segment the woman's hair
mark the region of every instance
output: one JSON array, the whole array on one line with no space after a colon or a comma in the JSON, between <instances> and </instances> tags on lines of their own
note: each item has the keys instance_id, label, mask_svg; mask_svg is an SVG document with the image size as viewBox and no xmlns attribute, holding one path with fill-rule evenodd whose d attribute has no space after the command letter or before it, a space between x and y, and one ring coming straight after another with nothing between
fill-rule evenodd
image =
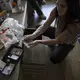
<instances>
[{"instance_id":1,"label":"woman's hair","mask_svg":"<svg viewBox=\"0 0 80 80\"><path fill-rule=\"evenodd\" d=\"M74 15L73 17L72 8L71 10L73 3L72 2L76 0L66 0L68 8L66 14L65 15L66 19L65 17L67 23L73 22L71 21L74 20ZM74 5L74 7L75 7L75 6Z\"/></svg>"},{"instance_id":2,"label":"woman's hair","mask_svg":"<svg viewBox=\"0 0 80 80\"><path fill-rule=\"evenodd\" d=\"M79 0L66 0L68 6L68 10L71 17L74 18L80 18L80 7Z\"/></svg>"},{"instance_id":3,"label":"woman's hair","mask_svg":"<svg viewBox=\"0 0 80 80\"><path fill-rule=\"evenodd\" d=\"M65 15L65 19L66 23L69 23L71 19L69 8L68 8Z\"/></svg>"}]
</instances>

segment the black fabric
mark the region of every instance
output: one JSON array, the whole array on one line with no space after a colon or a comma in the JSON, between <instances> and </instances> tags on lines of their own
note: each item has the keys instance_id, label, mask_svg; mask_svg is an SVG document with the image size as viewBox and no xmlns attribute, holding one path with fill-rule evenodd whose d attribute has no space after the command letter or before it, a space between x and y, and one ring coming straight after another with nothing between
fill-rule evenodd
<instances>
[{"instance_id":1,"label":"black fabric","mask_svg":"<svg viewBox=\"0 0 80 80\"><path fill-rule=\"evenodd\" d=\"M51 27L51 25L42 35L50 37L52 39L56 38L55 37L55 27Z\"/></svg>"},{"instance_id":2,"label":"black fabric","mask_svg":"<svg viewBox=\"0 0 80 80\"><path fill-rule=\"evenodd\" d=\"M58 13L57 8L56 6L54 9L56 16L57 17L58 17Z\"/></svg>"},{"instance_id":3,"label":"black fabric","mask_svg":"<svg viewBox=\"0 0 80 80\"><path fill-rule=\"evenodd\" d=\"M43 13L40 8L37 2L35 1L37 0L27 0L30 5L31 5L34 10L36 10L36 11L39 16L43 14Z\"/></svg>"},{"instance_id":4,"label":"black fabric","mask_svg":"<svg viewBox=\"0 0 80 80\"><path fill-rule=\"evenodd\" d=\"M80 19L80 5L79 0L67 0L69 11L70 12L70 16L72 16L74 18Z\"/></svg>"}]
</instances>

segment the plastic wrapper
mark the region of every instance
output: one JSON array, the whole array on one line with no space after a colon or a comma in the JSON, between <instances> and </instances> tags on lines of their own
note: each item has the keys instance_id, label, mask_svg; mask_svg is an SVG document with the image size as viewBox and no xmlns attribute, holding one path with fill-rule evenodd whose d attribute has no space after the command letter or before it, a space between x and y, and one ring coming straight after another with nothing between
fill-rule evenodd
<instances>
[{"instance_id":1,"label":"plastic wrapper","mask_svg":"<svg viewBox=\"0 0 80 80\"><path fill-rule=\"evenodd\" d=\"M17 43L18 41L18 40L12 31L8 28L4 29L0 29L0 39L2 43L3 43L5 48L6 48L6 50L13 44Z\"/></svg>"},{"instance_id":2,"label":"plastic wrapper","mask_svg":"<svg viewBox=\"0 0 80 80\"><path fill-rule=\"evenodd\" d=\"M7 20L6 18L0 27L0 39L1 41L4 45L7 50L11 45L16 43L20 41L21 40L23 36L23 32L24 26L18 23L18 21L12 18L7 18Z\"/></svg>"},{"instance_id":3,"label":"plastic wrapper","mask_svg":"<svg viewBox=\"0 0 80 80\"><path fill-rule=\"evenodd\" d=\"M21 40L22 39L24 26L18 23L18 21L12 18L8 18L2 23L1 27L4 29L5 29L9 27L14 34L17 38L19 40Z\"/></svg>"}]
</instances>

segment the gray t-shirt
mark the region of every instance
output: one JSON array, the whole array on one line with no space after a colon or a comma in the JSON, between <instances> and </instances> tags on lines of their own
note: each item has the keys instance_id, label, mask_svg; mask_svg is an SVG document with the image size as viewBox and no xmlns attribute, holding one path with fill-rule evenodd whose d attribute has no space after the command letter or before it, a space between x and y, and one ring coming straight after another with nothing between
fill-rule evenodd
<instances>
[{"instance_id":1,"label":"gray t-shirt","mask_svg":"<svg viewBox=\"0 0 80 80\"><path fill-rule=\"evenodd\" d=\"M66 29L63 31L63 30L65 26L65 21L64 16L60 16L62 17L58 17L56 21L57 21L56 35L56 38L59 34L63 33L63 36L68 36L68 39L64 41L64 43L69 44L75 45L74 44L76 43L78 36L79 31L80 33L80 22L78 23L76 23L68 24Z\"/></svg>"}]
</instances>

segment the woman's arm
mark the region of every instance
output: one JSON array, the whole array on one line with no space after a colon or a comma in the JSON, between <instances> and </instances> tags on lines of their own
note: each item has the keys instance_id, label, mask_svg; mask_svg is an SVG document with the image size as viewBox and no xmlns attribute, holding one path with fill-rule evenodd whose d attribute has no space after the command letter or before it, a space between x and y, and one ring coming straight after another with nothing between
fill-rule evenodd
<instances>
[{"instance_id":1,"label":"woman's arm","mask_svg":"<svg viewBox=\"0 0 80 80\"><path fill-rule=\"evenodd\" d=\"M74 37L78 34L78 30L77 26L73 25L75 24L70 24L66 27L68 28L66 29L57 36L56 39L47 40L43 40L39 41L39 43L49 45L58 44L62 44L69 40L73 39L73 37Z\"/></svg>"},{"instance_id":2,"label":"woman's arm","mask_svg":"<svg viewBox=\"0 0 80 80\"><path fill-rule=\"evenodd\" d=\"M65 31L60 34L59 35L59 36L54 39L46 40L39 40L39 43L47 45L60 44L66 43L64 42L69 39L70 36L71 38L71 34L69 32L68 33L66 29Z\"/></svg>"},{"instance_id":3,"label":"woman's arm","mask_svg":"<svg viewBox=\"0 0 80 80\"><path fill-rule=\"evenodd\" d=\"M32 35L33 37L34 35L34 39L35 38L42 34L43 32L44 34L44 30L45 32L47 28L48 30L48 28L54 20L56 17L56 6L51 12L48 19L47 19L45 23L38 28Z\"/></svg>"}]
</instances>

